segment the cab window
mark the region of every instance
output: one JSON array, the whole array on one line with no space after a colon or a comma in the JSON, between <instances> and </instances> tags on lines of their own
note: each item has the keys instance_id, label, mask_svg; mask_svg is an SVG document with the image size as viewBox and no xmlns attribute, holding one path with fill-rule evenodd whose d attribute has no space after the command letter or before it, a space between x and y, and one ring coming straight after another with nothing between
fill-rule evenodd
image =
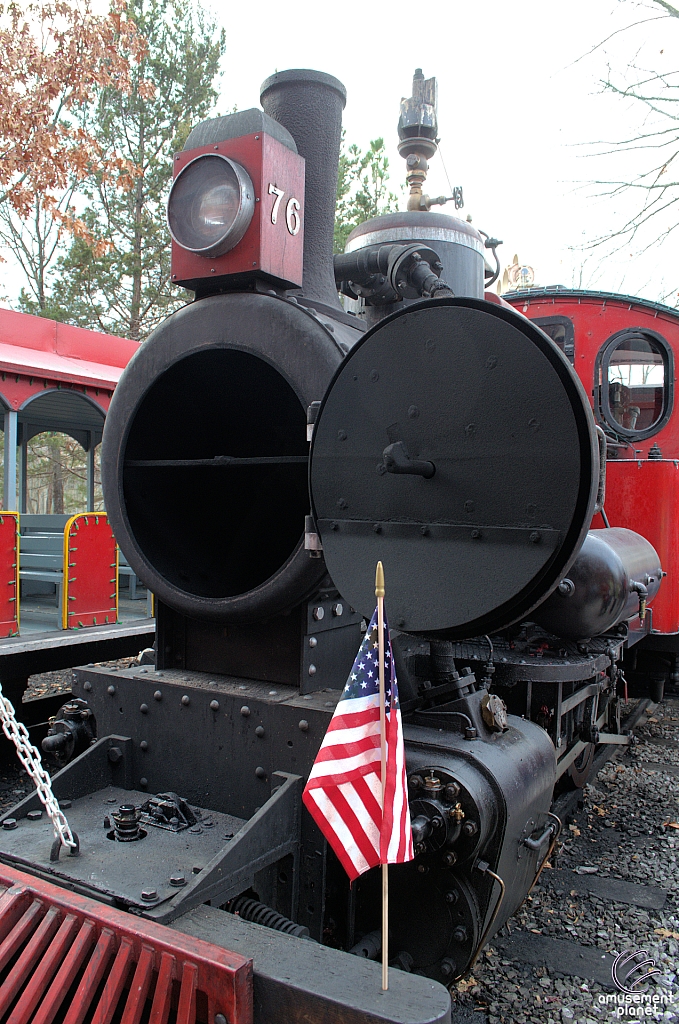
<instances>
[{"instance_id":1,"label":"cab window","mask_svg":"<svg viewBox=\"0 0 679 1024\"><path fill-rule=\"evenodd\" d=\"M637 329L628 329L613 336L606 342L597 360L599 418L612 429L623 436L640 440L658 431L668 419L671 410L673 373L671 351L665 340L654 332Z\"/></svg>"},{"instance_id":2,"label":"cab window","mask_svg":"<svg viewBox=\"0 0 679 1024\"><path fill-rule=\"evenodd\" d=\"M561 350L572 363L574 362L574 326L572 321L567 316L556 315L551 317L539 318L533 319L533 323L540 327Z\"/></svg>"}]
</instances>

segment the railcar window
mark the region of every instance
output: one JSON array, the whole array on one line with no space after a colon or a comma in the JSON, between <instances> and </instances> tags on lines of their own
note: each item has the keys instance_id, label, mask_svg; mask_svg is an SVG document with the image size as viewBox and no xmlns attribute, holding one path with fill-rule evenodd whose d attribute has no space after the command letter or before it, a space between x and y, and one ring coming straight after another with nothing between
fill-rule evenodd
<instances>
[{"instance_id":1,"label":"railcar window","mask_svg":"<svg viewBox=\"0 0 679 1024\"><path fill-rule=\"evenodd\" d=\"M626 330L615 335L607 341L597 361L598 400L600 417L617 432L634 439L641 439L655 433L666 422L670 412L672 393L671 350L662 337L654 332L638 330Z\"/></svg>"},{"instance_id":2,"label":"railcar window","mask_svg":"<svg viewBox=\"0 0 679 1024\"><path fill-rule=\"evenodd\" d=\"M564 353L571 363L573 363L575 354L574 337L574 326L570 318L563 316L553 316L544 318L537 318L532 321L543 330L550 338Z\"/></svg>"}]
</instances>

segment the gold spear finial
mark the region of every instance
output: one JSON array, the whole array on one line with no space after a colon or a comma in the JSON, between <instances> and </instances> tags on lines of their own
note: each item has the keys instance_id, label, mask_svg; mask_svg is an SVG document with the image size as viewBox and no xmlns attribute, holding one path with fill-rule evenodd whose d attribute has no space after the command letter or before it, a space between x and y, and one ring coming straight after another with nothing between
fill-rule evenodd
<instances>
[{"instance_id":1,"label":"gold spear finial","mask_svg":"<svg viewBox=\"0 0 679 1024\"><path fill-rule=\"evenodd\" d=\"M381 561L378 561L376 568L375 583L375 594L378 599L385 597L385 585L383 565Z\"/></svg>"}]
</instances>

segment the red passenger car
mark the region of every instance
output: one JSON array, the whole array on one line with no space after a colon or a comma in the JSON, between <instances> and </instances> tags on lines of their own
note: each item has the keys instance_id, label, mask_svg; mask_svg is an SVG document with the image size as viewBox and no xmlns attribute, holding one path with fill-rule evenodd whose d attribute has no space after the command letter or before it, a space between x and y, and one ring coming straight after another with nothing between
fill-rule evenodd
<instances>
[{"instance_id":1,"label":"red passenger car","mask_svg":"<svg viewBox=\"0 0 679 1024\"><path fill-rule=\"evenodd\" d=\"M600 515L594 517L592 529L607 525L625 527L642 534L655 546L667 575L644 625L648 635L628 652L626 668L629 682L640 684L644 675L650 682L653 696L660 697L665 683L679 681L679 450L679 412L674 405L674 365L679 352L679 310L639 298L600 292L580 291L556 287L511 293L503 297L516 309L542 328L570 360L591 400L596 419L607 435L605 523Z\"/></svg>"}]
</instances>

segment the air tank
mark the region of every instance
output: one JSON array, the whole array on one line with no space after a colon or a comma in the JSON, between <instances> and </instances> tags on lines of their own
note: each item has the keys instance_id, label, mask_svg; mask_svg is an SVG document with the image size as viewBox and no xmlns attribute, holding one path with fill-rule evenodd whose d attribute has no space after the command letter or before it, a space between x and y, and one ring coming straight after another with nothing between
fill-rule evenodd
<instances>
[{"instance_id":1,"label":"air tank","mask_svg":"<svg viewBox=\"0 0 679 1024\"><path fill-rule=\"evenodd\" d=\"M652 545L643 537L630 530L622 528L609 528L589 532L579 553L567 575L552 594L532 615L534 621L552 633L565 638L584 638L599 635L613 628L619 623L635 616L656 596L663 575L659 557Z\"/></svg>"}]
</instances>

